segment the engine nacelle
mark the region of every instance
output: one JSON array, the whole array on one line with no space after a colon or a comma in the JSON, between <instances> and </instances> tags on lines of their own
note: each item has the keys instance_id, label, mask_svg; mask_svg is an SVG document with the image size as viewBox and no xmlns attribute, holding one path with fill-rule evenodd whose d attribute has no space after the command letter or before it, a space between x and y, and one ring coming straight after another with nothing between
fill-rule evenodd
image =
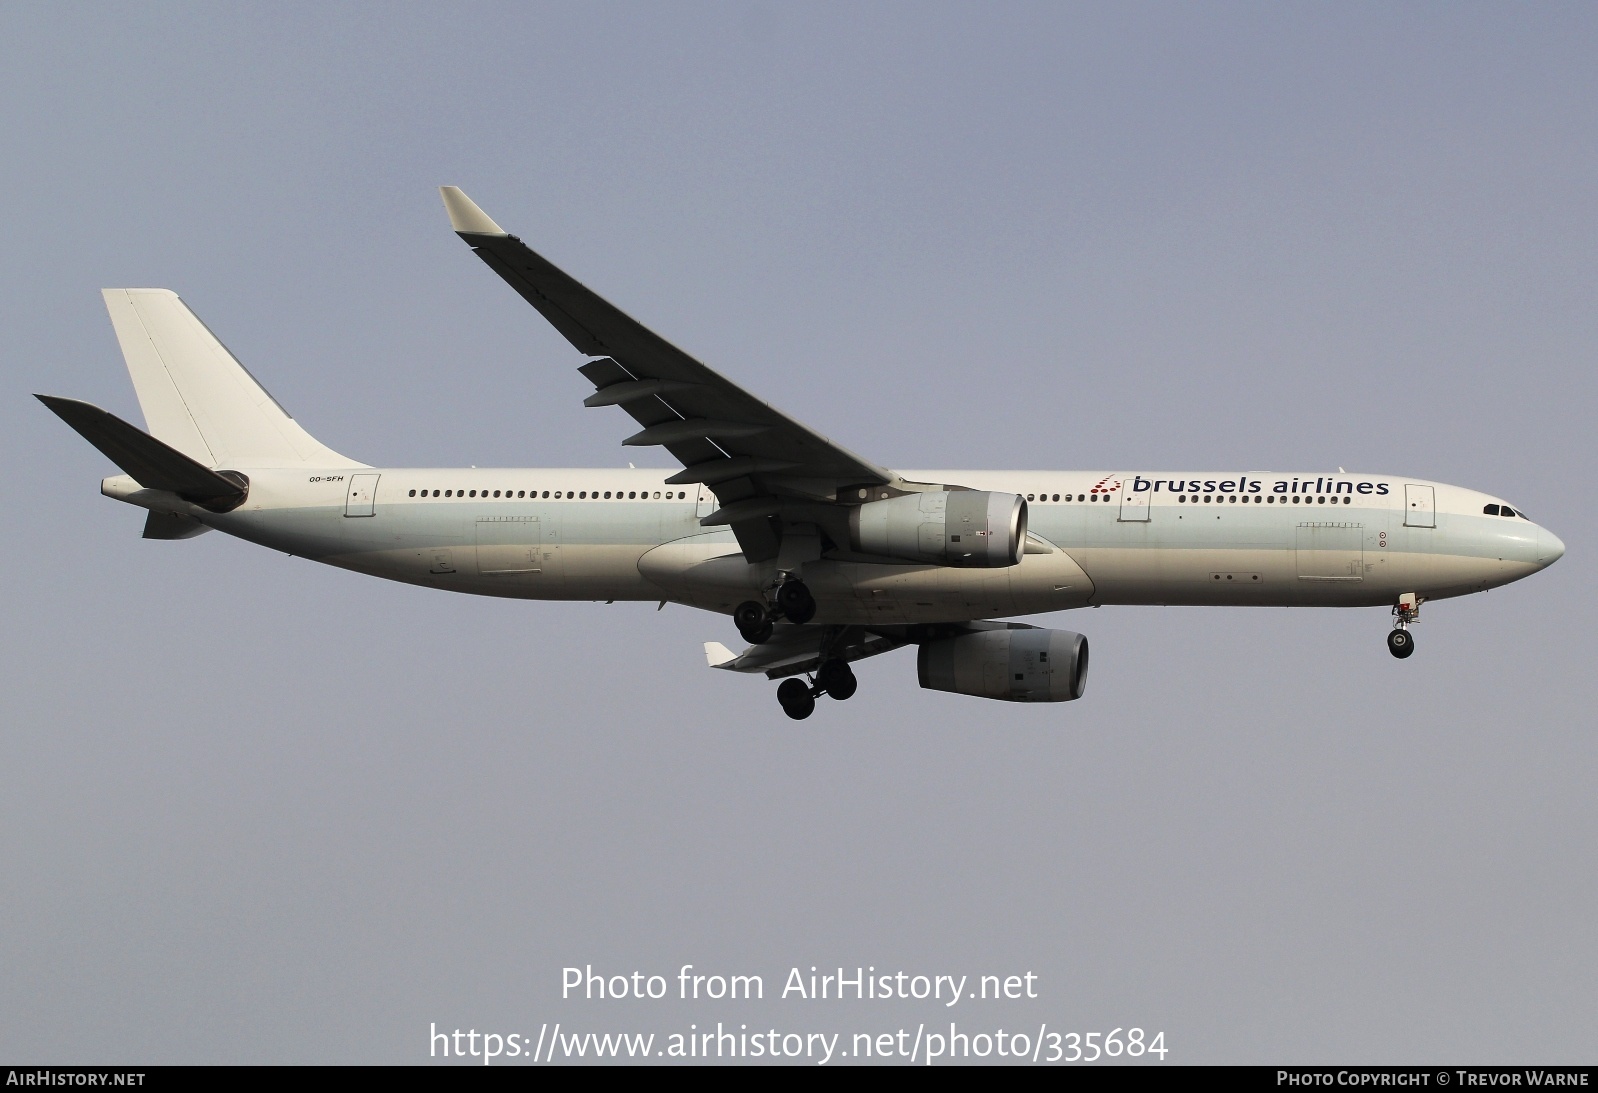
<instances>
[{"instance_id":1,"label":"engine nacelle","mask_svg":"<svg viewBox=\"0 0 1598 1093\"><path fill-rule=\"evenodd\" d=\"M1083 634L1031 627L1022 629L988 630L925 643L919 647L918 670L920 687L980 697L1021 702L1054 702L1075 700L1083 695L1088 664L1088 643Z\"/></svg>"},{"instance_id":2,"label":"engine nacelle","mask_svg":"<svg viewBox=\"0 0 1598 1093\"><path fill-rule=\"evenodd\" d=\"M957 490L910 494L860 505L849 513L850 546L854 551L953 567L1000 568L1019 564L1027 533L1027 508L1025 499L1016 494Z\"/></svg>"}]
</instances>

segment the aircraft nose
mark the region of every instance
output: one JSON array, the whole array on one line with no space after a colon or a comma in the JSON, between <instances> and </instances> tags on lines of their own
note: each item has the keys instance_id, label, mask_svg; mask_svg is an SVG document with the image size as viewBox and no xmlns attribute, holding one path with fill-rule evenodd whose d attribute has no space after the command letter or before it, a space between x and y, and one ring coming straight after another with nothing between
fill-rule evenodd
<instances>
[{"instance_id":1,"label":"aircraft nose","mask_svg":"<svg viewBox=\"0 0 1598 1093\"><path fill-rule=\"evenodd\" d=\"M1565 552L1565 546L1561 540L1547 529L1539 527L1538 540L1538 563L1545 568L1561 558Z\"/></svg>"}]
</instances>

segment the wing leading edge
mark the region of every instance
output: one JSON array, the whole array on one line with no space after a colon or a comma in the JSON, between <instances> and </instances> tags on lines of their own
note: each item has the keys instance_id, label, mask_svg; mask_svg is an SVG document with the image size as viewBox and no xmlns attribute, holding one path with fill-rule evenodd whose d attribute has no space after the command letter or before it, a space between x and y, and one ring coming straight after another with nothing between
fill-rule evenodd
<instances>
[{"instance_id":1,"label":"wing leading edge","mask_svg":"<svg viewBox=\"0 0 1598 1093\"><path fill-rule=\"evenodd\" d=\"M713 491L721 507L701 522L708 526L731 526L748 561L762 561L777 557L784 523L815 523L825 528L845 515L837 500L844 490L900 485L899 476L858 456L760 400L637 322L506 232L455 186L440 189L454 229L473 251L554 326L577 350L595 358L578 369L596 387L586 406L619 406L641 426L623 445L663 447L685 467L668 482L705 485Z\"/></svg>"}]
</instances>

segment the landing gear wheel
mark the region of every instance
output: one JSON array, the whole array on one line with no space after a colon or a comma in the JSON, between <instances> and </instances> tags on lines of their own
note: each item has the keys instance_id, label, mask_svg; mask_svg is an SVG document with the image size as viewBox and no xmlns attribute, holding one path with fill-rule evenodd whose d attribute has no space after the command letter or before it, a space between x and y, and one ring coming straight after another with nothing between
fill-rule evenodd
<instances>
[{"instance_id":1,"label":"landing gear wheel","mask_svg":"<svg viewBox=\"0 0 1598 1093\"><path fill-rule=\"evenodd\" d=\"M787 716L795 720L802 720L809 717L815 710L815 698L810 689L803 681L797 678L789 678L779 685L777 693L778 700Z\"/></svg>"},{"instance_id":2,"label":"landing gear wheel","mask_svg":"<svg viewBox=\"0 0 1598 1093\"><path fill-rule=\"evenodd\" d=\"M1414 651L1415 646L1413 636L1405 629L1395 629L1390 632L1387 641L1388 649L1395 658L1402 659L1409 657Z\"/></svg>"},{"instance_id":3,"label":"landing gear wheel","mask_svg":"<svg viewBox=\"0 0 1598 1093\"><path fill-rule=\"evenodd\" d=\"M797 625L808 623L815 615L817 607L816 602L812 594L803 582L798 580L788 580L777 589L776 598L778 606L788 620Z\"/></svg>"},{"instance_id":4,"label":"landing gear wheel","mask_svg":"<svg viewBox=\"0 0 1598 1093\"><path fill-rule=\"evenodd\" d=\"M759 601L750 600L742 603L734 610L734 621L742 637L751 644L762 644L771 637L774 627L768 611Z\"/></svg>"},{"instance_id":5,"label":"landing gear wheel","mask_svg":"<svg viewBox=\"0 0 1598 1093\"><path fill-rule=\"evenodd\" d=\"M847 700L855 694L858 686L858 680L847 662L840 660L829 660L822 665L817 674L817 686L833 699L839 701Z\"/></svg>"}]
</instances>

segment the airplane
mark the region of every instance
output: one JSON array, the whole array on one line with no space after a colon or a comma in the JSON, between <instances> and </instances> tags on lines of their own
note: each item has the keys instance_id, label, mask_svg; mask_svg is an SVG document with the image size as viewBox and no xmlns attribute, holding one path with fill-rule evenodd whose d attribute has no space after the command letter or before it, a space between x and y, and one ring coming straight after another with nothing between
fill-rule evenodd
<instances>
[{"instance_id":1,"label":"airplane","mask_svg":"<svg viewBox=\"0 0 1598 1093\"><path fill-rule=\"evenodd\" d=\"M577 369L594 388L584 406L620 408L637 425L623 446L664 448L683 469L376 468L341 455L309 436L171 290L107 289L103 294L148 431L77 399L35 396L125 472L102 480L102 494L146 510L145 538L184 539L215 529L261 545L356 572L435 589L519 599L672 602L731 616L746 648L705 643L710 667L778 679L777 701L791 719L810 717L820 696L846 701L857 689L852 662L914 644L922 688L1012 702L1070 702L1084 695L1089 653L1084 635L1012 620L1016 617L1103 605L1389 606L1394 620L1386 641L1394 658L1409 658L1422 603L1508 585L1560 559L1565 544L1501 497L1403 475L1313 471L894 471L853 453L757 398L635 321L498 226L458 187L440 189L456 234L587 359Z\"/></svg>"}]
</instances>

